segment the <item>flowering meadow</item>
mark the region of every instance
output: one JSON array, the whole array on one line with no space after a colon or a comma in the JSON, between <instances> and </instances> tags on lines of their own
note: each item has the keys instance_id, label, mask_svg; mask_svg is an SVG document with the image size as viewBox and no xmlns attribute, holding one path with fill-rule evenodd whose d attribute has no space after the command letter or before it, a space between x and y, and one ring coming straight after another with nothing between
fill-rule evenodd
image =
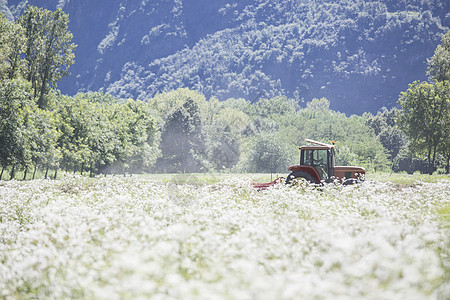
<instances>
[{"instance_id":1,"label":"flowering meadow","mask_svg":"<svg viewBox=\"0 0 450 300\"><path fill-rule=\"evenodd\" d=\"M412 184L373 181L351 186L328 185L324 187L298 186L291 188L281 185L259 192L252 189L250 179L230 177L214 183L177 181L135 176L131 177L85 178L79 177L56 180L0 181L0 298L10 299L23 298L53 299L70 298L95 299L406 299L450 299L450 249L449 203L450 181L448 177L432 182L417 181Z\"/></svg>"}]
</instances>

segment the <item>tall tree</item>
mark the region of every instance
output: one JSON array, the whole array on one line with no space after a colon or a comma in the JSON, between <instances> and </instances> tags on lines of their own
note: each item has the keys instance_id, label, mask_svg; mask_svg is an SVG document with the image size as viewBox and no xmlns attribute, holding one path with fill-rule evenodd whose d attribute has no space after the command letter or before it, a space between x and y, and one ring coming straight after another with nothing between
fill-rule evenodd
<instances>
[{"instance_id":1,"label":"tall tree","mask_svg":"<svg viewBox=\"0 0 450 300\"><path fill-rule=\"evenodd\" d=\"M208 156L208 160L213 168L217 170L229 169L234 167L238 163L241 153L241 148L240 144L242 139L242 133L249 122L249 116L240 110L234 108L226 107L222 109L215 104L215 113L210 123L205 126L206 140L206 145ZM210 103L215 102L210 100Z\"/></svg>"},{"instance_id":2,"label":"tall tree","mask_svg":"<svg viewBox=\"0 0 450 300\"><path fill-rule=\"evenodd\" d=\"M202 130L202 124L199 109L195 101L189 98L181 106L177 108L169 115L162 131L161 139L161 145L162 157L158 163L158 168L163 171L176 172L197 172L202 170L203 166L201 160L204 153L204 138Z\"/></svg>"},{"instance_id":3,"label":"tall tree","mask_svg":"<svg viewBox=\"0 0 450 300\"><path fill-rule=\"evenodd\" d=\"M447 161L447 173L449 172L450 158L450 146L449 142L450 138L450 73L450 30L442 38L442 44L438 45L433 56L428 62L428 73L433 80L433 83L421 82L417 81L410 85L408 91L400 93L399 103L403 109L399 117L399 123L402 129L411 140L410 147L413 152L420 153L426 153L428 164L428 172L432 174L437 153L442 153Z\"/></svg>"},{"instance_id":4,"label":"tall tree","mask_svg":"<svg viewBox=\"0 0 450 300\"><path fill-rule=\"evenodd\" d=\"M69 68L74 62L74 56L73 51L77 45L71 43L73 36L68 30L68 15L58 8L55 12L32 6L28 6L25 14L18 19L18 23L24 28L26 40L25 47L25 55L26 67L24 73L24 77L31 82L35 97L40 108L47 108L46 97L50 87L55 87L57 83L61 78L69 75Z\"/></svg>"},{"instance_id":5,"label":"tall tree","mask_svg":"<svg viewBox=\"0 0 450 300\"><path fill-rule=\"evenodd\" d=\"M417 153L425 153L428 163L428 171L430 175L433 172L437 151L448 137L445 136L445 132L448 132L448 122L450 105L449 94L449 86L448 81L438 82L435 85L425 82L416 81L410 85L408 91L400 93L399 104L402 106L403 110L399 115L398 121L401 128L410 139L410 146L413 151Z\"/></svg>"}]
</instances>

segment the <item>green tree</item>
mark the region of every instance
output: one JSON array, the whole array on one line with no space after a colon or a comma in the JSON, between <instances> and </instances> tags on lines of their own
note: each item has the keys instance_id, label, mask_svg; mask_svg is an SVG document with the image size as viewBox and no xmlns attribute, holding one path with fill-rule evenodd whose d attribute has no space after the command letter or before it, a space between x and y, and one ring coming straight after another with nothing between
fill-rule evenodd
<instances>
[{"instance_id":1,"label":"green tree","mask_svg":"<svg viewBox=\"0 0 450 300\"><path fill-rule=\"evenodd\" d=\"M201 94L196 91L185 88L180 88L175 90L155 95L154 97L148 100L148 104L152 113L155 118L159 119L160 125L162 128L168 115L172 112L173 108L181 106L185 103L187 99L191 99L195 102L199 109L200 117L204 120L209 102L206 101L205 96Z\"/></svg>"},{"instance_id":2,"label":"green tree","mask_svg":"<svg viewBox=\"0 0 450 300\"><path fill-rule=\"evenodd\" d=\"M399 103L403 109L399 116L399 125L401 128L410 139L410 146L414 153L423 153L426 155L428 164L428 173L431 174L434 168L437 151L443 145L447 144L448 136L446 136L448 129L448 123L450 103L449 81L437 82L434 85L426 82L415 81L414 83L410 84L408 90L400 94Z\"/></svg>"},{"instance_id":3,"label":"green tree","mask_svg":"<svg viewBox=\"0 0 450 300\"><path fill-rule=\"evenodd\" d=\"M380 141L386 149L390 158L391 162L393 162L400 150L408 144L406 138L398 126L396 122L396 118L399 112L399 110L395 108L389 110L383 107L375 116L369 113L364 115L365 117L365 122L368 126L372 128Z\"/></svg>"},{"instance_id":4,"label":"green tree","mask_svg":"<svg viewBox=\"0 0 450 300\"><path fill-rule=\"evenodd\" d=\"M450 81L450 30L444 35L442 37L442 43L438 45L432 58L428 62L428 74L437 82L445 82L444 85ZM444 113L443 126L443 141L439 144L438 151L442 154L446 161L446 173L449 174L450 172L450 116L448 115L450 111L448 108L446 117ZM447 94L447 102L449 101L448 97L449 91Z\"/></svg>"},{"instance_id":5,"label":"green tree","mask_svg":"<svg viewBox=\"0 0 450 300\"><path fill-rule=\"evenodd\" d=\"M269 99L263 99L259 100L256 104L258 112L261 116L268 116L277 114L282 115L295 113L299 108L299 107L295 100L279 96L281 97L276 97Z\"/></svg>"},{"instance_id":6,"label":"green tree","mask_svg":"<svg viewBox=\"0 0 450 300\"><path fill-rule=\"evenodd\" d=\"M129 100L121 103L110 95L101 93L80 93L73 97L62 97L58 104L58 114L60 119L59 123L61 134L58 140L58 145L62 151L62 167L67 170L79 171L89 170L91 175L100 173L135 172L148 171L155 163L159 155L159 136L157 123L150 113L150 108L146 102Z\"/></svg>"},{"instance_id":7,"label":"green tree","mask_svg":"<svg viewBox=\"0 0 450 300\"><path fill-rule=\"evenodd\" d=\"M308 102L306 108L311 111L325 111L329 110L330 103L328 99L324 98L319 99L315 98L312 101Z\"/></svg>"},{"instance_id":8,"label":"green tree","mask_svg":"<svg viewBox=\"0 0 450 300\"><path fill-rule=\"evenodd\" d=\"M286 172L288 167L292 162L288 153L289 145L285 144L276 134L264 133L253 139L249 145L250 149L248 153L248 156L245 160L245 171L250 172Z\"/></svg>"},{"instance_id":9,"label":"green tree","mask_svg":"<svg viewBox=\"0 0 450 300\"><path fill-rule=\"evenodd\" d=\"M26 41L24 57L26 65L24 72L24 78L31 82L35 97L40 108L47 108L46 95L48 94L50 87L55 87L57 83L61 78L69 75L69 68L74 62L74 56L73 51L76 46L71 41L73 36L68 30L68 16L60 8L54 12L29 5L23 16L18 19L18 23L24 28ZM22 49L16 49L19 53Z\"/></svg>"},{"instance_id":10,"label":"green tree","mask_svg":"<svg viewBox=\"0 0 450 300\"><path fill-rule=\"evenodd\" d=\"M244 112L230 107L226 107L216 112L212 122L207 126L206 133L206 144L208 160L213 168L217 170L231 169L238 163L241 152L240 145L242 138L242 133L248 124L249 118Z\"/></svg>"},{"instance_id":11,"label":"green tree","mask_svg":"<svg viewBox=\"0 0 450 300\"><path fill-rule=\"evenodd\" d=\"M423 174L428 172L428 163L425 159L418 157L409 149L406 147L400 150L393 163L392 170L395 172L401 172L405 171L409 174L412 174L417 171L419 171Z\"/></svg>"},{"instance_id":12,"label":"green tree","mask_svg":"<svg viewBox=\"0 0 450 300\"><path fill-rule=\"evenodd\" d=\"M91 151L88 145L88 137L90 133L91 127L94 121L93 114L93 110L88 100L77 96L73 97L63 96L58 102L57 109L57 113L59 117L59 127L58 129L61 133L57 141L58 146L61 150L61 166L67 170L75 170L79 169L82 174L88 164L89 164L91 156Z\"/></svg>"},{"instance_id":13,"label":"green tree","mask_svg":"<svg viewBox=\"0 0 450 300\"><path fill-rule=\"evenodd\" d=\"M450 172L450 115L446 115L448 116L442 121L445 122L444 127L444 131L443 136L444 134L443 142L440 144L439 149L446 161L446 173L449 174ZM449 108L447 112L450 112Z\"/></svg>"},{"instance_id":14,"label":"green tree","mask_svg":"<svg viewBox=\"0 0 450 300\"><path fill-rule=\"evenodd\" d=\"M23 52L25 39L24 32L21 26L13 22L9 22L4 15L0 13L0 79L14 79L21 70L23 64L20 56Z\"/></svg>"},{"instance_id":15,"label":"green tree","mask_svg":"<svg viewBox=\"0 0 450 300\"><path fill-rule=\"evenodd\" d=\"M83 104L77 112L77 118L78 122L73 125L79 136L76 138L78 151L83 150L85 144L89 151L79 154L89 154L83 160L88 163L91 176L95 173L106 172L115 162L117 158L115 151L120 143L119 139L115 131L115 127L113 115L115 106L111 104L111 100L109 96L103 97L104 101L98 97L98 93L91 93L83 94L77 94L74 100L77 107L79 102ZM75 165L78 163L75 159L71 164Z\"/></svg>"},{"instance_id":16,"label":"green tree","mask_svg":"<svg viewBox=\"0 0 450 300\"><path fill-rule=\"evenodd\" d=\"M204 135L203 134L202 123L199 108L196 102L189 97L183 104L175 109L168 117L162 130L161 143L162 158L158 161L158 169L162 171L177 172L198 172L204 170L205 167L203 162L205 155Z\"/></svg>"},{"instance_id":17,"label":"green tree","mask_svg":"<svg viewBox=\"0 0 450 300\"><path fill-rule=\"evenodd\" d=\"M428 165L428 172L431 174L434 168L437 154L441 153L446 160L446 172L449 173L450 165L450 87L450 30L442 38L442 44L438 45L432 58L428 60L428 74L433 78L433 83L421 82L417 81L410 85L408 91L400 93L399 103L403 109L399 118L399 123L402 129L410 139L410 149L414 154L426 154Z\"/></svg>"},{"instance_id":18,"label":"green tree","mask_svg":"<svg viewBox=\"0 0 450 300\"><path fill-rule=\"evenodd\" d=\"M448 32L442 36L442 44L438 45L432 58L427 61L428 65L428 74L432 76L433 80L440 81L450 80L450 31L446 31Z\"/></svg>"},{"instance_id":19,"label":"green tree","mask_svg":"<svg viewBox=\"0 0 450 300\"><path fill-rule=\"evenodd\" d=\"M32 178L34 179L38 167L43 167L47 170L51 168L58 169L61 156L61 149L57 145L57 141L61 133L58 131L59 119L57 114L53 111L36 109L32 115L35 126L35 130L33 130L33 135L31 141L32 161L34 165L34 170ZM27 177L25 173L24 178Z\"/></svg>"},{"instance_id":20,"label":"green tree","mask_svg":"<svg viewBox=\"0 0 450 300\"><path fill-rule=\"evenodd\" d=\"M117 159L124 169L126 169L133 173L145 171L149 171L153 167L160 155L159 145L160 141L158 126L155 120L151 115L149 105L141 101L135 101L130 99L125 103L117 105L114 114L111 119L113 123L118 125L115 130L120 142L117 152Z\"/></svg>"},{"instance_id":21,"label":"green tree","mask_svg":"<svg viewBox=\"0 0 450 300\"><path fill-rule=\"evenodd\" d=\"M33 132L35 128L31 116L35 108L30 96L31 93L29 83L20 79L13 80L4 80L0 82L0 162L2 169L2 174L4 168L11 167L11 180L17 167L27 169L31 164L31 153L30 142L33 136Z\"/></svg>"}]
</instances>

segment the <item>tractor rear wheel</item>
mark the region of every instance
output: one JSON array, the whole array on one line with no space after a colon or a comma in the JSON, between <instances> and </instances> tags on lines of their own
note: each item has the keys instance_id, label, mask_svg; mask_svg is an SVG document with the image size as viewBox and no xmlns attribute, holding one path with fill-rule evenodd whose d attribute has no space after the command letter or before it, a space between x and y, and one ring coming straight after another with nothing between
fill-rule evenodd
<instances>
[{"instance_id":1,"label":"tractor rear wheel","mask_svg":"<svg viewBox=\"0 0 450 300\"><path fill-rule=\"evenodd\" d=\"M295 171L297 172L293 172L287 176L285 183L288 184L292 184L295 179L304 179L308 182L310 183L317 184L318 183L314 177L310 174L306 172L302 171Z\"/></svg>"}]
</instances>

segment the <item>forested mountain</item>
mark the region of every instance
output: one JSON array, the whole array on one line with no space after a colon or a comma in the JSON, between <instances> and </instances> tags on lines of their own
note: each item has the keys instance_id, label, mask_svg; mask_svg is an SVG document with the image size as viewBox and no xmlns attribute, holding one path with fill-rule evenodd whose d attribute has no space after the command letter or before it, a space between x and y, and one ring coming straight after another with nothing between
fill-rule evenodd
<instances>
[{"instance_id":1,"label":"forested mountain","mask_svg":"<svg viewBox=\"0 0 450 300\"><path fill-rule=\"evenodd\" d=\"M148 0L136 1L114 0L28 0L1 0L0 9L9 19L18 17L29 4L53 10L59 7L69 14L71 31L74 35L76 62L71 68L72 75L61 82L58 87L63 93L74 94L80 91L103 91L118 97L146 100L158 93L184 87L196 90L208 98L215 96L220 100L242 97L253 102L260 96L266 98L283 95L299 100L309 101L313 98L326 97L330 101L332 109L347 113L375 112L383 106L394 107L400 92L416 79L426 79L426 59L431 57L443 33L447 31L450 24L450 0L376 0L372 1L352 0L252 0Z\"/></svg>"}]
</instances>

